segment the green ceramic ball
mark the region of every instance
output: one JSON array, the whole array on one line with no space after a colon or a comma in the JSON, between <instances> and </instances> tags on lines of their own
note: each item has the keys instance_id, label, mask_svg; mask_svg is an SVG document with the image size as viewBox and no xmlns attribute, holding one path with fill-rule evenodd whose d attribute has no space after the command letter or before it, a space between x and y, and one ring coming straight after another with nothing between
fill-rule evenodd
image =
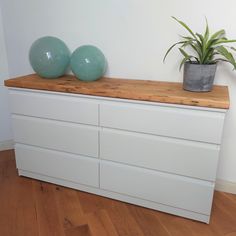
<instances>
[{"instance_id":1,"label":"green ceramic ball","mask_svg":"<svg viewBox=\"0 0 236 236\"><path fill-rule=\"evenodd\" d=\"M42 77L47 78L56 78L61 76L65 74L69 65L70 61L70 52L68 48L64 42L58 38L50 36L46 36L38 39L32 45L29 52L29 60L32 67L35 72Z\"/></svg>"},{"instance_id":2,"label":"green ceramic ball","mask_svg":"<svg viewBox=\"0 0 236 236\"><path fill-rule=\"evenodd\" d=\"M70 64L72 71L79 80L88 81L93 81L97 80L103 76L106 70L107 65L105 56L104 55L101 50L94 46L90 45L85 45L76 49L72 54Z\"/></svg>"}]
</instances>

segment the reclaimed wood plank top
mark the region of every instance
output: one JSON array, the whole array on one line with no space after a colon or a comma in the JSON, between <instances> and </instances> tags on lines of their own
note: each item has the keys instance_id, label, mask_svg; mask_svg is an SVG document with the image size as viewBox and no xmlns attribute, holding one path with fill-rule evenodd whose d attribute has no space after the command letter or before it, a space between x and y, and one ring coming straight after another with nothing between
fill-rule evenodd
<instances>
[{"instance_id":1,"label":"reclaimed wood plank top","mask_svg":"<svg viewBox=\"0 0 236 236\"><path fill-rule=\"evenodd\" d=\"M99 80L91 82L84 82L77 79L73 75L68 75L55 79L45 79L35 74L29 75L7 80L5 80L5 86L10 87L23 88L41 90L45 90L57 92L80 94L105 97L127 99L145 101L184 105L189 105L194 106L227 109L229 108L229 95L227 86L214 85L212 92L205 92L201 93L185 91L182 87L182 83L174 82L155 81L145 80L122 79L108 78L102 78Z\"/></svg>"}]
</instances>

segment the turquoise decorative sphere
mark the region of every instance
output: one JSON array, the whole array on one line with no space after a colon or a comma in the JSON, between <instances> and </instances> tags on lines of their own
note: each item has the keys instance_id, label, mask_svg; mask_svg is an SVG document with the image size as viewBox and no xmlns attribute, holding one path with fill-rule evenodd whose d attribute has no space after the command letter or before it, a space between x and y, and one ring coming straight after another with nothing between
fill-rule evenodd
<instances>
[{"instance_id":1,"label":"turquoise decorative sphere","mask_svg":"<svg viewBox=\"0 0 236 236\"><path fill-rule=\"evenodd\" d=\"M72 71L78 79L85 81L93 81L97 80L103 76L106 70L107 65L105 56L104 55L101 51L101 50L94 46L90 45L85 45L76 49L72 54L70 64Z\"/></svg>"},{"instance_id":2,"label":"turquoise decorative sphere","mask_svg":"<svg viewBox=\"0 0 236 236\"><path fill-rule=\"evenodd\" d=\"M29 60L32 67L35 72L39 75L45 78L56 78L61 76L65 74L70 62L70 52L68 48L64 42L58 38L50 36L46 36L38 39L32 45L29 52Z\"/></svg>"}]
</instances>

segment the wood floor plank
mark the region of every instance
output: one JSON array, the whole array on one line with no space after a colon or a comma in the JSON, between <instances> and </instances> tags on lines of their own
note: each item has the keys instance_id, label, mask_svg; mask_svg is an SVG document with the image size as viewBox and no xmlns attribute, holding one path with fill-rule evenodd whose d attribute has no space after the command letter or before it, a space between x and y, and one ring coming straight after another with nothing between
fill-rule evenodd
<instances>
[{"instance_id":1,"label":"wood floor plank","mask_svg":"<svg viewBox=\"0 0 236 236\"><path fill-rule=\"evenodd\" d=\"M163 226L168 232L171 236L180 236L184 235L193 236L189 225L188 224L188 220L184 218L180 217L165 213L160 212L156 212L155 217L160 221Z\"/></svg>"},{"instance_id":2,"label":"wood floor plank","mask_svg":"<svg viewBox=\"0 0 236 236\"><path fill-rule=\"evenodd\" d=\"M36 181L33 181L34 189L34 195L36 202L36 206L37 216L39 228L39 236L64 236L64 229L59 218L53 187L53 185L44 182L38 181L34 180Z\"/></svg>"},{"instance_id":3,"label":"wood floor plank","mask_svg":"<svg viewBox=\"0 0 236 236\"><path fill-rule=\"evenodd\" d=\"M16 214L16 220L15 224L16 230L16 235L21 236L31 236L33 235L38 236L38 232L37 213L35 207L35 202L33 197L32 199L33 193L33 191L32 180L21 177L19 180L18 187L16 185L17 191L17 200L16 205L17 203Z\"/></svg>"},{"instance_id":4,"label":"wood floor plank","mask_svg":"<svg viewBox=\"0 0 236 236\"><path fill-rule=\"evenodd\" d=\"M224 196L225 200L228 199L235 204L236 204L236 194L231 194L229 193L219 192Z\"/></svg>"},{"instance_id":5,"label":"wood floor plank","mask_svg":"<svg viewBox=\"0 0 236 236\"><path fill-rule=\"evenodd\" d=\"M85 214L100 210L105 209L109 206L112 206L116 202L115 200L106 198L96 195L80 191L77 191L77 193L79 200L81 204L82 209Z\"/></svg>"},{"instance_id":6,"label":"wood floor plank","mask_svg":"<svg viewBox=\"0 0 236 236\"><path fill-rule=\"evenodd\" d=\"M228 233L224 236L236 236L236 231L230 233Z\"/></svg>"},{"instance_id":7,"label":"wood floor plank","mask_svg":"<svg viewBox=\"0 0 236 236\"><path fill-rule=\"evenodd\" d=\"M129 208L129 210L132 216L136 221L145 235L154 236L158 235L159 236L170 236L169 232L164 227L160 222L155 216L156 212L152 211L152 210L140 207L134 206L135 205L130 205ZM148 224L148 228L147 226Z\"/></svg>"},{"instance_id":8,"label":"wood floor plank","mask_svg":"<svg viewBox=\"0 0 236 236\"><path fill-rule=\"evenodd\" d=\"M232 218L236 219L236 197L231 196L231 198L229 194L228 194L221 192L216 192L214 198L214 204L215 204L221 209L231 216L231 218ZM236 228L236 225L235 226Z\"/></svg>"},{"instance_id":9,"label":"wood floor plank","mask_svg":"<svg viewBox=\"0 0 236 236\"><path fill-rule=\"evenodd\" d=\"M9 179L13 178L17 178L19 177L16 169L16 165L14 160L8 160L10 161L5 161L0 165L4 165L3 173L3 177L6 182Z\"/></svg>"},{"instance_id":10,"label":"wood floor plank","mask_svg":"<svg viewBox=\"0 0 236 236\"><path fill-rule=\"evenodd\" d=\"M90 230L88 225L86 224L87 225L76 226L78 227L67 229L65 231L65 235L68 236L95 236L91 234Z\"/></svg>"},{"instance_id":11,"label":"wood floor plank","mask_svg":"<svg viewBox=\"0 0 236 236\"><path fill-rule=\"evenodd\" d=\"M214 197L213 209L212 210L212 215L210 223L213 230L220 235L226 235L228 234L236 231L236 214L235 209L236 209L234 204L230 204L230 201L224 201L226 200L225 198L221 198L221 193L216 193Z\"/></svg>"},{"instance_id":12,"label":"wood floor plank","mask_svg":"<svg viewBox=\"0 0 236 236\"><path fill-rule=\"evenodd\" d=\"M95 212L87 214L86 217L88 220L88 224L90 229L92 233L92 235L99 236L99 235L106 236L118 236L118 234L108 214L105 210L100 210Z\"/></svg>"},{"instance_id":13,"label":"wood floor plank","mask_svg":"<svg viewBox=\"0 0 236 236\"><path fill-rule=\"evenodd\" d=\"M14 150L8 150L4 151L1 151L0 154L1 152L0 158L0 162L9 161L15 161L15 159Z\"/></svg>"},{"instance_id":14,"label":"wood floor plank","mask_svg":"<svg viewBox=\"0 0 236 236\"><path fill-rule=\"evenodd\" d=\"M118 235L123 236L144 235L139 227L137 223L131 215L127 208L125 203L118 201L98 196L81 192L78 193L78 194L84 213L88 214L89 213L98 212L102 210L107 210L109 216L115 227L118 234Z\"/></svg>"},{"instance_id":15,"label":"wood floor plank","mask_svg":"<svg viewBox=\"0 0 236 236\"><path fill-rule=\"evenodd\" d=\"M124 203L117 201L115 201L112 205L108 205L107 207L109 216L111 219L119 235L121 236L125 235L126 236L132 236L134 235L139 236L143 236L145 235L142 231L135 219L133 218L128 209L129 205L129 204Z\"/></svg>"},{"instance_id":16,"label":"wood floor plank","mask_svg":"<svg viewBox=\"0 0 236 236\"><path fill-rule=\"evenodd\" d=\"M196 236L219 236L218 232L216 232L210 227L209 226L209 225L199 222L188 220L186 220L186 224L188 225L190 229L191 235Z\"/></svg>"},{"instance_id":17,"label":"wood floor plank","mask_svg":"<svg viewBox=\"0 0 236 236\"><path fill-rule=\"evenodd\" d=\"M31 236L33 235L38 236L38 229L36 213L35 208L35 203L32 197L33 192L32 187L32 181L29 179L16 176L15 163L11 160L4 162L4 171L3 180L0 187L1 192L0 197L0 235L15 236Z\"/></svg>"},{"instance_id":18,"label":"wood floor plank","mask_svg":"<svg viewBox=\"0 0 236 236\"><path fill-rule=\"evenodd\" d=\"M84 215L77 195L77 191L59 186L54 186L53 189L54 189L55 197L59 215L60 220L65 230L72 228L74 228L77 226L86 225L87 223L86 217Z\"/></svg>"},{"instance_id":19,"label":"wood floor plank","mask_svg":"<svg viewBox=\"0 0 236 236\"><path fill-rule=\"evenodd\" d=\"M13 229L10 225L9 227L9 222L16 222L15 211L16 207L17 207L15 199L16 194L15 183L14 185L15 181L14 175L12 178L12 169L15 172L14 164L10 161L2 161L0 164L2 168L1 169L1 179L0 184L1 182L0 191L0 235L6 235L13 236L14 234Z\"/></svg>"},{"instance_id":20,"label":"wood floor plank","mask_svg":"<svg viewBox=\"0 0 236 236\"><path fill-rule=\"evenodd\" d=\"M225 218L225 215L223 215L216 221L212 220L211 227L212 229L215 233L215 235L226 236L236 236L236 232L232 227L232 223L231 219L228 223L227 218ZM218 215L218 212L217 213ZM235 225L235 222L234 223Z\"/></svg>"}]
</instances>

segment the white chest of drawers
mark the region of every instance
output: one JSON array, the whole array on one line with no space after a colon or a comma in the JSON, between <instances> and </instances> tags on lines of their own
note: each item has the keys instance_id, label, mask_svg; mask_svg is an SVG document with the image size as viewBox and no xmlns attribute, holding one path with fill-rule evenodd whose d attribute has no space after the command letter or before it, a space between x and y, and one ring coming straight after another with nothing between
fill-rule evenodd
<instances>
[{"instance_id":1,"label":"white chest of drawers","mask_svg":"<svg viewBox=\"0 0 236 236\"><path fill-rule=\"evenodd\" d=\"M150 208L205 222L209 222L222 134L226 109L208 108L138 101L76 94L19 88L9 88L13 127L15 138L15 147L17 166L20 175L34 178L74 188Z\"/></svg>"}]
</instances>

